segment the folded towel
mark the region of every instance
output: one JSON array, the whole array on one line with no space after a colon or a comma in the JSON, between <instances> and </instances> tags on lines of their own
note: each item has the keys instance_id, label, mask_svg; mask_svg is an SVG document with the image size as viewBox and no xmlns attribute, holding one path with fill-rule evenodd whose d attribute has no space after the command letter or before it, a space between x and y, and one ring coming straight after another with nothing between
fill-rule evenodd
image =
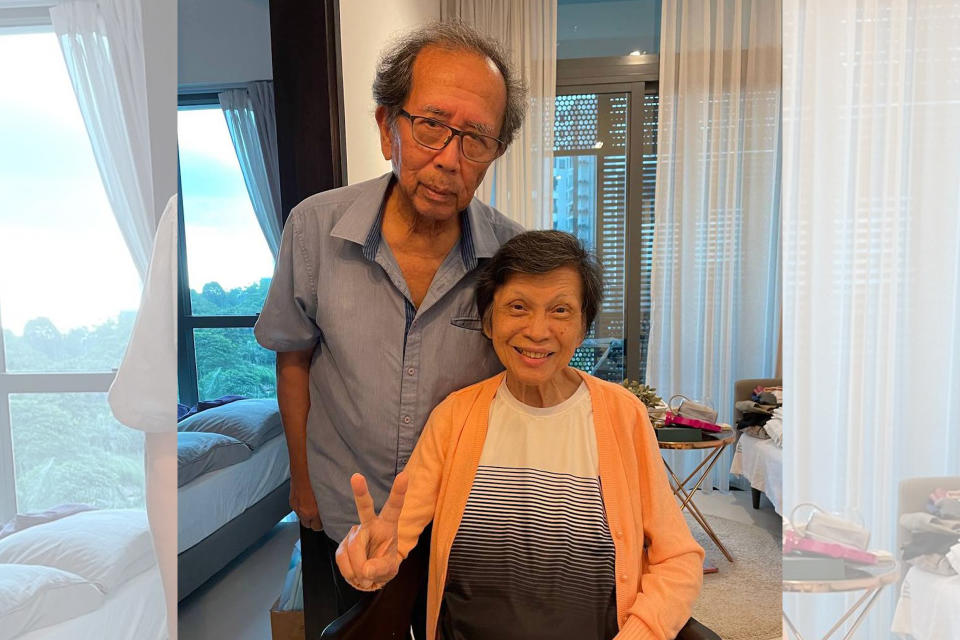
<instances>
[{"instance_id":1,"label":"folded towel","mask_svg":"<svg viewBox=\"0 0 960 640\"><path fill-rule=\"evenodd\" d=\"M955 545L946 553L946 559L954 570L956 572L960 575L960 541Z\"/></svg>"}]
</instances>

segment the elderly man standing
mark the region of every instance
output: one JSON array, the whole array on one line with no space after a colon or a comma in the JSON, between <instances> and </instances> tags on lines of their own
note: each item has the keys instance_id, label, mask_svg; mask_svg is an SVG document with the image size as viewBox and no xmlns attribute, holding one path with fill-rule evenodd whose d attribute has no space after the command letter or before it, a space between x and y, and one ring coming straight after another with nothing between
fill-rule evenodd
<instances>
[{"instance_id":1,"label":"elderly man standing","mask_svg":"<svg viewBox=\"0 0 960 640\"><path fill-rule=\"evenodd\" d=\"M523 120L525 91L498 45L461 24L434 24L402 37L381 57L373 87L382 151L393 170L381 178L311 196L293 209L286 223L273 281L254 333L260 345L277 352L277 392L291 463L291 506L301 521L306 637L317 637L331 616L321 600L326 589L318 577L333 574L337 615L344 613L361 595L344 581L335 567L335 549L354 521L356 512L348 478L359 469L366 477L377 508L385 501L395 476L406 465L431 410L450 392L488 377L503 368L483 334L474 299L475 268L523 228L472 197L492 162L504 152Z\"/></svg>"}]
</instances>

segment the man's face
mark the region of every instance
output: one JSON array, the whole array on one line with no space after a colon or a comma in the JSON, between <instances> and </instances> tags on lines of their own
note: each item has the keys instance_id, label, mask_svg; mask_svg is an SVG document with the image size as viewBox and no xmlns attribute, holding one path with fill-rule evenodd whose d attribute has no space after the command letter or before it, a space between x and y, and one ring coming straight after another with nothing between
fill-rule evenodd
<instances>
[{"instance_id":1,"label":"man's face","mask_svg":"<svg viewBox=\"0 0 960 640\"><path fill-rule=\"evenodd\" d=\"M457 129L499 137L506 105L506 90L502 76L490 60L475 53L428 47L421 51L414 62L412 89L403 107L410 115L431 117ZM412 139L410 119L400 116L391 130L386 118L386 108L379 107L376 114L384 157L391 160L397 180L396 191L404 208L411 209L428 220L443 222L467 207L491 163L478 163L464 158L460 151L460 139L456 136L443 150L434 150L417 143Z\"/></svg>"}]
</instances>

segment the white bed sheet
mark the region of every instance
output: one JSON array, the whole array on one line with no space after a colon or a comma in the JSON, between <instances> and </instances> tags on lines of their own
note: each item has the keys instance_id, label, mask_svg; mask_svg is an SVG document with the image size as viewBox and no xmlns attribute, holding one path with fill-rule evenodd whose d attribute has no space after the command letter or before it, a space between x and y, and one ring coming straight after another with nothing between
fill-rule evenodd
<instances>
[{"instance_id":1,"label":"white bed sheet","mask_svg":"<svg viewBox=\"0 0 960 640\"><path fill-rule=\"evenodd\" d=\"M893 621L892 632L914 640L943 640L960 638L960 575L942 576L911 566L905 577Z\"/></svg>"},{"instance_id":2,"label":"white bed sheet","mask_svg":"<svg viewBox=\"0 0 960 640\"><path fill-rule=\"evenodd\" d=\"M246 461L202 475L179 489L178 494L178 552L182 552L196 544L247 509L283 483L290 475L288 454L285 438L282 433L261 446Z\"/></svg>"},{"instance_id":3,"label":"white bed sheet","mask_svg":"<svg viewBox=\"0 0 960 640\"><path fill-rule=\"evenodd\" d=\"M162 640L167 637L165 621L165 608L161 578L157 565L153 566L122 584L109 594L102 606L81 616L22 635L17 640Z\"/></svg>"},{"instance_id":4,"label":"white bed sheet","mask_svg":"<svg viewBox=\"0 0 960 640\"><path fill-rule=\"evenodd\" d=\"M762 440L742 433L737 443L731 466L730 473L745 477L752 487L763 492L772 503L777 513L782 516L782 487L783 465L783 451L770 440Z\"/></svg>"}]
</instances>

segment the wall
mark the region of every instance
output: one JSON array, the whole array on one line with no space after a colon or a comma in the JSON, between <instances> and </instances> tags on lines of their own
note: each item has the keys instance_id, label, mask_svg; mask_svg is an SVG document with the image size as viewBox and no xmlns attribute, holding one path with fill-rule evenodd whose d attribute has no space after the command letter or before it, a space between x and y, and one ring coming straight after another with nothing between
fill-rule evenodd
<instances>
[{"instance_id":1,"label":"wall","mask_svg":"<svg viewBox=\"0 0 960 640\"><path fill-rule=\"evenodd\" d=\"M269 9L269 0L179 0L178 67L178 83L181 90L212 88L258 80L272 79Z\"/></svg>"},{"instance_id":2,"label":"wall","mask_svg":"<svg viewBox=\"0 0 960 640\"><path fill-rule=\"evenodd\" d=\"M143 2L142 12L145 70L147 89L152 171L154 179L154 194L155 214L158 220L169 198L177 192L176 101L176 72L177 3L173 0Z\"/></svg>"},{"instance_id":3,"label":"wall","mask_svg":"<svg viewBox=\"0 0 960 640\"><path fill-rule=\"evenodd\" d=\"M420 24L440 19L440 0L366 0L361 2L347 0L340 3L341 58L344 108L345 142L347 162L347 181L352 184L378 176L390 170L390 163L383 158L380 148L379 136L374 117L374 104L371 91L377 58L391 36L410 29Z\"/></svg>"}]
</instances>

